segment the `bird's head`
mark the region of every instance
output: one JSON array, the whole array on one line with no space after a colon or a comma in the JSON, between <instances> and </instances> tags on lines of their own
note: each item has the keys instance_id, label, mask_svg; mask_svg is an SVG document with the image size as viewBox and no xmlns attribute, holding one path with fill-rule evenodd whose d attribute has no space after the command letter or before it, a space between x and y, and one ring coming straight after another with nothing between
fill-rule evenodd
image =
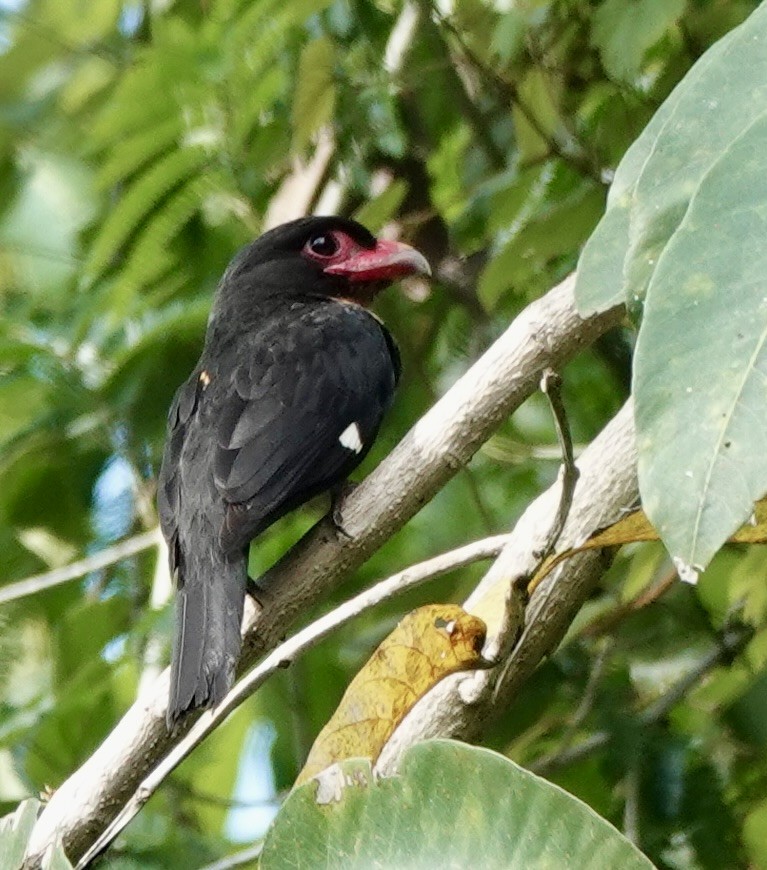
<instances>
[{"instance_id":1,"label":"bird's head","mask_svg":"<svg viewBox=\"0 0 767 870\"><path fill-rule=\"evenodd\" d=\"M365 227L350 219L338 217L306 217L279 226L265 233L239 254L227 271L222 285L247 285L261 296L284 295L323 295L368 304L377 291L397 280L412 275L431 275L430 267L423 255L410 246L400 242L376 239Z\"/></svg>"}]
</instances>

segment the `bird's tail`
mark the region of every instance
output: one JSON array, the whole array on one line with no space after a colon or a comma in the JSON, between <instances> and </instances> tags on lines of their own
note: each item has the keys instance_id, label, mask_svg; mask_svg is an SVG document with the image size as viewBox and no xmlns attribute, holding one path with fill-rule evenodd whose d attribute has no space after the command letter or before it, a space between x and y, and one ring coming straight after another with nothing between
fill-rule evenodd
<instances>
[{"instance_id":1,"label":"bird's tail","mask_svg":"<svg viewBox=\"0 0 767 870\"><path fill-rule=\"evenodd\" d=\"M167 723L170 731L185 713L194 709L213 706L220 702L231 687L241 645L241 625L247 577L247 558L244 553L228 559L221 551L196 555L193 548L188 561L182 557L178 564L175 631L172 659Z\"/></svg>"}]
</instances>

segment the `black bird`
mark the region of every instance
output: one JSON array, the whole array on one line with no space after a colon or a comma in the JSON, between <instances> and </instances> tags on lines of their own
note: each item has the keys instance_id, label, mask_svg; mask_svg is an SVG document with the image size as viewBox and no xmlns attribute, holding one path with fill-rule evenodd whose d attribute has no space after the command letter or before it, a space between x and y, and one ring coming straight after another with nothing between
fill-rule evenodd
<instances>
[{"instance_id":1,"label":"black bird","mask_svg":"<svg viewBox=\"0 0 767 870\"><path fill-rule=\"evenodd\" d=\"M342 482L367 454L391 401L400 371L398 348L385 326L364 307L382 287L408 274L430 274L428 263L418 251L402 243L379 240L357 222L337 217L308 217L274 228L243 249L229 265L216 291L202 354L191 376L177 392L169 412L167 440L157 486L161 528L169 546L171 572L177 584L176 622L167 723L170 730L186 711L217 704L230 688L240 649L240 631L247 578L248 543L287 512Z\"/></svg>"}]
</instances>

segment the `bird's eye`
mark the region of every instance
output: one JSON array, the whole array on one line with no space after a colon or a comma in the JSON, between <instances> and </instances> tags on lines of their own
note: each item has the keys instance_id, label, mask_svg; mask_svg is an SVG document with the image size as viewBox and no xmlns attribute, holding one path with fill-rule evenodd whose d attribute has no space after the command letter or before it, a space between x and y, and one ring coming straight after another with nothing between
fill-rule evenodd
<instances>
[{"instance_id":1,"label":"bird's eye","mask_svg":"<svg viewBox=\"0 0 767 870\"><path fill-rule=\"evenodd\" d=\"M339 245L335 237L331 234L321 234L312 237L309 241L307 247L313 254L323 257L330 257L337 253L339 249Z\"/></svg>"}]
</instances>

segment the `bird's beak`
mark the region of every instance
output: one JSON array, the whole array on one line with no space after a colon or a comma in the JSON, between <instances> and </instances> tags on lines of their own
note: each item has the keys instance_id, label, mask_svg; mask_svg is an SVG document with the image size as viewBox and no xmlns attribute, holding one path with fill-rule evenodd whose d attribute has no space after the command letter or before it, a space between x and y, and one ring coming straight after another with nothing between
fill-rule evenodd
<instances>
[{"instance_id":1,"label":"bird's beak","mask_svg":"<svg viewBox=\"0 0 767 870\"><path fill-rule=\"evenodd\" d=\"M346 277L349 282L392 282L408 276L419 275L426 277L431 276L431 269L425 257L413 247L398 241L378 240L374 249L358 250L346 259L325 268L324 273Z\"/></svg>"}]
</instances>

